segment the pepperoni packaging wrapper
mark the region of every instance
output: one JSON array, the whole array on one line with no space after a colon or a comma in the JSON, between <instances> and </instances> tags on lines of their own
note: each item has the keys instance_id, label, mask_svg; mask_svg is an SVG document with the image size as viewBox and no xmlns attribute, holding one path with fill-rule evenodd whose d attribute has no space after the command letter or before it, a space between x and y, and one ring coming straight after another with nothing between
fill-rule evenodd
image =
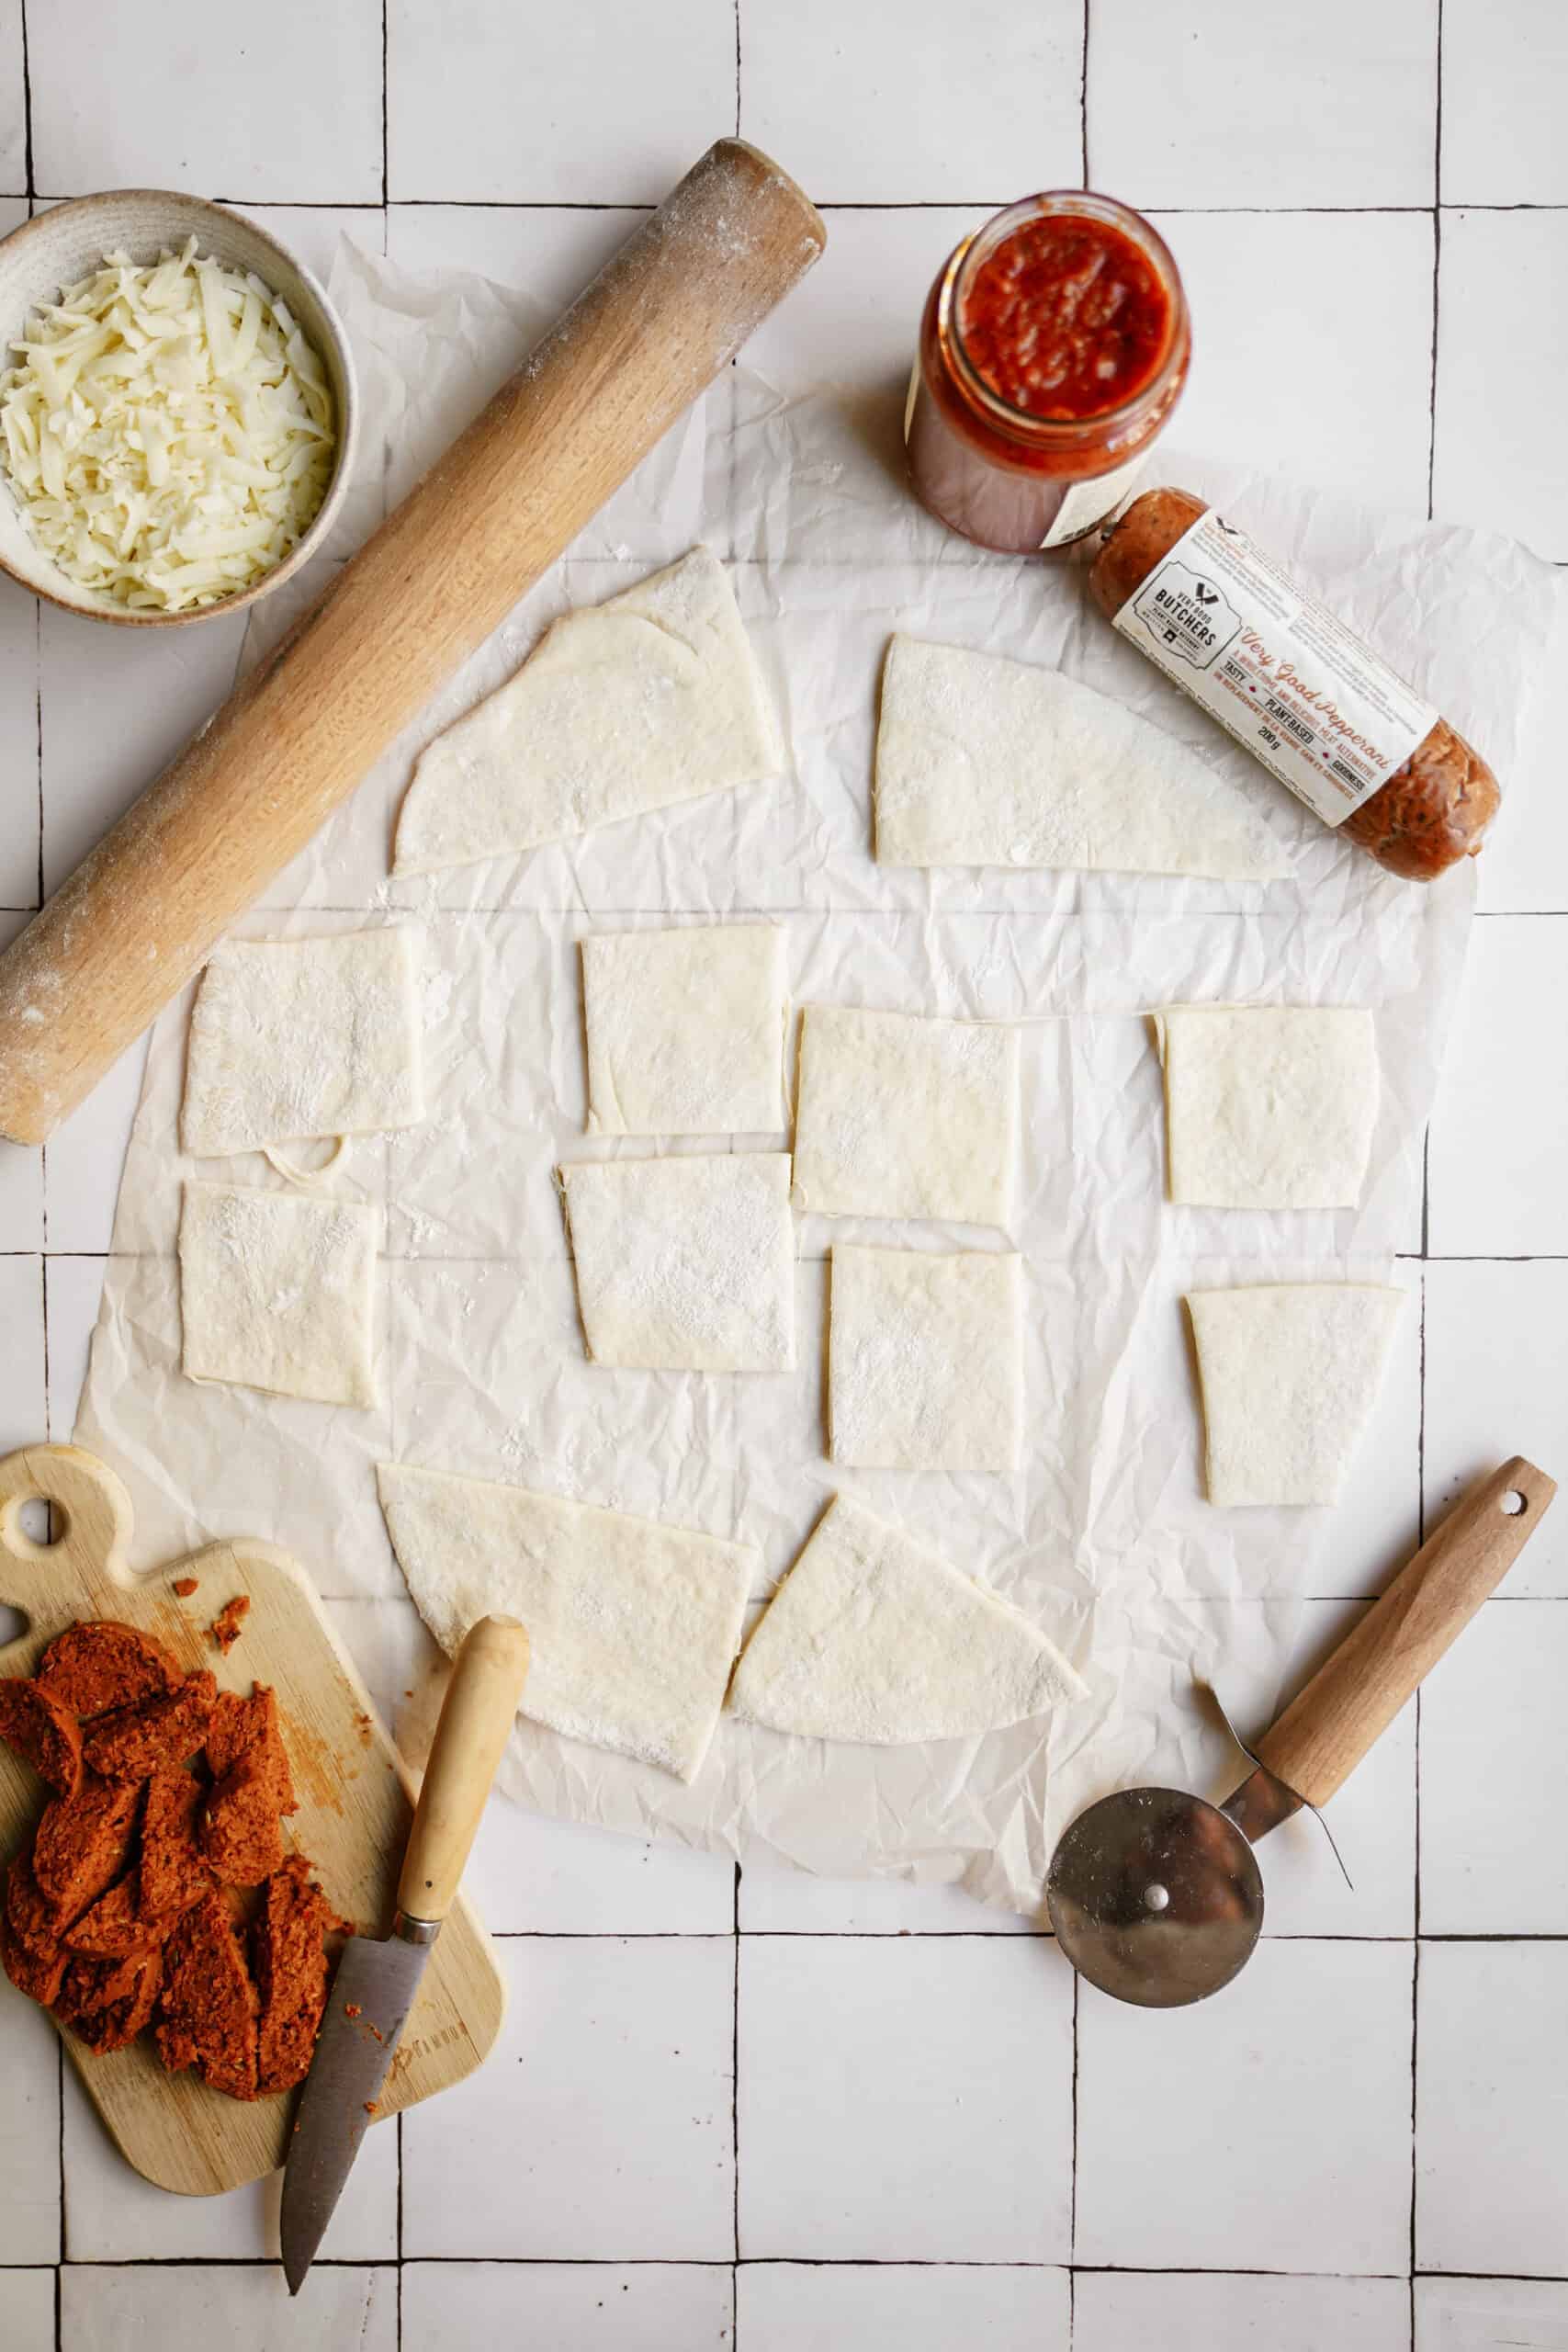
<instances>
[{"instance_id":1,"label":"pepperoni packaging wrapper","mask_svg":"<svg viewBox=\"0 0 1568 2352\"><path fill-rule=\"evenodd\" d=\"M1386 869L1409 880L1430 881L1478 850L1501 801L1496 779L1483 759L1364 641L1216 510L1186 492L1160 488L1144 492L1106 530L1090 574L1091 594L1115 628L1330 828L1341 826Z\"/></svg>"},{"instance_id":2,"label":"pepperoni packaging wrapper","mask_svg":"<svg viewBox=\"0 0 1568 2352\"><path fill-rule=\"evenodd\" d=\"M732 369L384 761L243 928L253 938L419 920L429 1117L418 1129L352 1140L329 1186L386 1210L374 1316L379 1407L355 1411L182 1378L176 1248L181 1180L213 1173L177 1146L189 1006L175 1004L153 1032L77 1438L111 1460L134 1494L140 1562L173 1558L210 1535L265 1535L306 1562L412 1755L434 1720L435 1649L410 1601L377 1505L375 1465L387 1458L534 1487L759 1546L758 1607L840 1489L987 1583L1064 1647L1090 1685L1084 1702L986 1737L888 1749L793 1740L726 1716L694 1782L520 1722L501 1785L530 1809L631 1835L827 1875L961 1883L999 1906L1034 1912L1057 1828L1093 1797L1130 1781L1201 1787L1225 1758L1189 1699L1193 1670L1211 1672L1243 1722L1266 1721L1303 1592L1371 1590L1414 1544L1414 1496L1386 1464L1414 1458L1420 1312L1405 1298L1386 1385L1338 1510L1216 1510L1202 1497L1201 1423L1180 1298L1193 1284L1341 1278L1412 1285L1395 1253L1420 1249L1422 1136L1459 989L1478 872L1528 906L1529 825L1556 789L1538 687L1562 657L1557 575L1506 538L1389 517L1353 499L1159 448L1159 478L1185 483L1303 580L1508 779L1485 855L1415 888L1303 807L1087 605L1087 562L985 555L932 520L904 484L903 362L841 388L791 378L788 334L769 342L777 378ZM1017 1023L1021 1123L1009 1230L799 1217L795 1371L764 1376L610 1371L586 1361L553 1171L562 1163L669 1151L669 1140L588 1135L579 942L585 933L728 921L782 926L791 1000ZM405 883L388 879L389 831L418 751L516 668L550 618L618 592L702 540L724 560L792 753L786 775L522 855ZM1207 759L1279 843L1287 878L1251 884L1018 868L928 872L872 857L871 783L881 669L892 631L1055 668L1120 701ZM1024 1441L1015 1476L838 1470L824 1458L821 1396L828 1250L839 1239L940 1250L1010 1246L1024 1258ZM1162 1080L1147 1011L1202 1001L1361 1005L1372 1012L1380 1091L1360 1207L1277 1215L1166 1204ZM338 556L442 447L537 330L541 309L457 269L414 277L344 248L331 282L364 388L366 461L333 535ZM256 609L244 659L260 659L291 615L292 581ZM283 1180L254 1156L232 1180L275 1189ZM735 1149L781 1149L781 1134L736 1139Z\"/></svg>"}]
</instances>

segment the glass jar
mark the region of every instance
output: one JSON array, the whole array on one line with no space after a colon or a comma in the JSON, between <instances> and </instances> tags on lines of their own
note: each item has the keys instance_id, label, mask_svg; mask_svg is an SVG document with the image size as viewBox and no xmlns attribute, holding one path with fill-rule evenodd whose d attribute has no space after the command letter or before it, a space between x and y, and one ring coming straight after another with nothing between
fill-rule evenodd
<instances>
[{"instance_id":1,"label":"glass jar","mask_svg":"<svg viewBox=\"0 0 1568 2352\"><path fill-rule=\"evenodd\" d=\"M1061 547L1086 537L1122 501L1180 394L1190 361L1190 321L1179 271L1164 242L1143 217L1113 199L1088 192L1055 190L1009 207L956 248L934 283L925 310L904 425L908 459L916 493L936 517L981 546L1010 554Z\"/></svg>"}]
</instances>

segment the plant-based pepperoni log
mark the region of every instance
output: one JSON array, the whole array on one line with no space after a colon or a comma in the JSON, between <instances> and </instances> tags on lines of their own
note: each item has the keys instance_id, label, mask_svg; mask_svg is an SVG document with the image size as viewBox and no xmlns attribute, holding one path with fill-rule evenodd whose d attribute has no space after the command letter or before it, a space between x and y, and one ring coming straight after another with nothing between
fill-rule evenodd
<instances>
[{"instance_id":1,"label":"plant-based pepperoni log","mask_svg":"<svg viewBox=\"0 0 1568 2352\"><path fill-rule=\"evenodd\" d=\"M1164 487L1142 493L1110 529L1089 573L1090 593L1105 616L1297 796L1397 876L1427 882L1477 850L1501 799L1496 778L1483 759L1359 639L1242 535L1190 493Z\"/></svg>"}]
</instances>

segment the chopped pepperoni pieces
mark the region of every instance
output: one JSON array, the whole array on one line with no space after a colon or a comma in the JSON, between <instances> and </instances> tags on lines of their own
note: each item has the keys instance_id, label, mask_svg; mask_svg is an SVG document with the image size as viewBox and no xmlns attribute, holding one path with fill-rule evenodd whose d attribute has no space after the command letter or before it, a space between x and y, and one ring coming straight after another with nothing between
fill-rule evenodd
<instances>
[{"instance_id":1,"label":"chopped pepperoni pieces","mask_svg":"<svg viewBox=\"0 0 1568 2352\"><path fill-rule=\"evenodd\" d=\"M172 1654L153 1637L114 1621L85 1621L68 1627L49 1645L40 1662L38 1683L75 1716L86 1721L178 1688L184 1672Z\"/></svg>"},{"instance_id":2,"label":"chopped pepperoni pieces","mask_svg":"<svg viewBox=\"0 0 1568 2352\"><path fill-rule=\"evenodd\" d=\"M39 1682L17 1679L0 1680L0 1736L32 1767L58 1796L68 1797L74 1793L82 1778L83 1736L72 1712Z\"/></svg>"}]
</instances>

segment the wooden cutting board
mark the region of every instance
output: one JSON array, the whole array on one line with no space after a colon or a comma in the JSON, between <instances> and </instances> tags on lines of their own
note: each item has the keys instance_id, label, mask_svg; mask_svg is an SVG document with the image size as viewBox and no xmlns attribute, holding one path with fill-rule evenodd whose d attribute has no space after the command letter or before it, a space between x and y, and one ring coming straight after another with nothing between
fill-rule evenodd
<instances>
[{"instance_id":1,"label":"wooden cutting board","mask_svg":"<svg viewBox=\"0 0 1568 2352\"><path fill-rule=\"evenodd\" d=\"M330 1902L367 1933L388 1934L412 1806L409 1776L303 1570L279 1548L246 1539L216 1544L163 1570L137 1577L127 1566L133 1522L130 1498L118 1478L91 1454L72 1446L37 1446L0 1459L0 1599L26 1613L28 1632L0 1651L0 1675L29 1674L51 1637L76 1618L114 1617L157 1635L187 1668L209 1667L221 1688L248 1692L254 1679L275 1688L299 1804L287 1833L310 1859ZM284 2095L245 2105L209 2090L191 2074L166 2074L147 2034L124 2051L95 2058L67 2030L62 2037L89 2094L129 2163L152 2182L184 2195L222 2192L276 2168L283 2162L295 2098ZM471 1908L460 1897L437 1941L379 2107L384 2116L446 2088L475 2070L491 2048L503 2015L504 1989L489 1940ZM0 1744L0 1841L8 1859L30 1834L47 1796L36 1776ZM251 1600L241 1637L225 1660L207 1632L224 1603L242 1592ZM20 1526L21 1507L31 1497L49 1501L57 1540L34 1543ZM178 1577L195 1577L197 1590L183 1600L172 1589Z\"/></svg>"}]
</instances>

